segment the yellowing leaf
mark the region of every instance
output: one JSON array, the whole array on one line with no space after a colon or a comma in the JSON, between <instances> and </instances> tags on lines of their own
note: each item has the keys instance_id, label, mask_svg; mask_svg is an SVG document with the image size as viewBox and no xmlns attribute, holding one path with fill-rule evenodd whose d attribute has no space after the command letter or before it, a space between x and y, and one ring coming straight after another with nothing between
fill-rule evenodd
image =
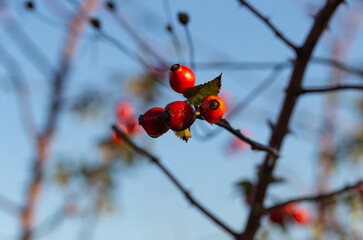
<instances>
[{"instance_id":1,"label":"yellowing leaf","mask_svg":"<svg viewBox=\"0 0 363 240\"><path fill-rule=\"evenodd\" d=\"M219 76L212 80L203 84L195 86L189 89L184 93L184 97L187 98L188 102L192 105L199 105L202 100L206 97L210 95L218 95L219 92L221 88L221 78L222 74L219 75Z\"/></svg>"},{"instance_id":2,"label":"yellowing leaf","mask_svg":"<svg viewBox=\"0 0 363 240\"><path fill-rule=\"evenodd\" d=\"M190 137L191 139L191 134L189 128L186 129L182 131L174 131L175 135L181 139L187 142Z\"/></svg>"}]
</instances>

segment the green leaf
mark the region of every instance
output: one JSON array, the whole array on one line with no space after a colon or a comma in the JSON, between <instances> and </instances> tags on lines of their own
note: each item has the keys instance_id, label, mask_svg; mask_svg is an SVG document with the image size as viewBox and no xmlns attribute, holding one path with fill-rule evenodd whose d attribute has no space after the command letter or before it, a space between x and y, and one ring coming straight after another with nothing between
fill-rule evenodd
<instances>
[{"instance_id":1,"label":"green leaf","mask_svg":"<svg viewBox=\"0 0 363 240\"><path fill-rule=\"evenodd\" d=\"M175 135L181 139L187 142L190 137L191 139L191 134L189 128L186 129L182 131L174 131Z\"/></svg>"},{"instance_id":2,"label":"green leaf","mask_svg":"<svg viewBox=\"0 0 363 240\"><path fill-rule=\"evenodd\" d=\"M243 180L245 181L241 181L236 184L238 188L242 190L245 194L248 194L252 193L253 189L253 184L249 181L247 180Z\"/></svg>"},{"instance_id":3,"label":"green leaf","mask_svg":"<svg viewBox=\"0 0 363 240\"><path fill-rule=\"evenodd\" d=\"M219 76L212 80L203 84L194 86L186 91L183 96L186 98L191 105L199 105L202 100L206 97L210 95L218 95L219 92L221 88L221 78L222 74L219 75Z\"/></svg>"}]
</instances>

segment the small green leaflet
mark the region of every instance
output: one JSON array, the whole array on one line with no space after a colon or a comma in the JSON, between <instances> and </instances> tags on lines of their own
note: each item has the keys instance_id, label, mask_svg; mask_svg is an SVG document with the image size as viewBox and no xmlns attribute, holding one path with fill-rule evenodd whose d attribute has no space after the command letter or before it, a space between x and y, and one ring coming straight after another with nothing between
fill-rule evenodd
<instances>
[{"instance_id":1,"label":"small green leaflet","mask_svg":"<svg viewBox=\"0 0 363 240\"><path fill-rule=\"evenodd\" d=\"M191 139L191 134L189 128L186 129L181 131L174 131L175 135L181 139L187 142L190 137Z\"/></svg>"},{"instance_id":2,"label":"small green leaflet","mask_svg":"<svg viewBox=\"0 0 363 240\"><path fill-rule=\"evenodd\" d=\"M237 183L237 187L241 189L245 194L249 194L252 193L253 189L253 185L250 181L246 180L244 181L242 181Z\"/></svg>"},{"instance_id":3,"label":"small green leaflet","mask_svg":"<svg viewBox=\"0 0 363 240\"><path fill-rule=\"evenodd\" d=\"M183 96L187 99L189 104L194 105L199 105L202 100L206 97L210 95L218 95L219 92L221 88L221 78L222 74L219 75L219 76L212 80L203 84L194 86L185 92Z\"/></svg>"}]
</instances>

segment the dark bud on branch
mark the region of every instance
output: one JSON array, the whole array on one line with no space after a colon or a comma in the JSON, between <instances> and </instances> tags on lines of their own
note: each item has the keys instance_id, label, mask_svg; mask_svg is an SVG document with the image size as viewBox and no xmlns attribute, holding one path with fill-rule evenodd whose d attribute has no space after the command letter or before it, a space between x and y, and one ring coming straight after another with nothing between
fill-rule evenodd
<instances>
[{"instance_id":1,"label":"dark bud on branch","mask_svg":"<svg viewBox=\"0 0 363 240\"><path fill-rule=\"evenodd\" d=\"M101 28L101 24L99 20L96 18L91 18L89 21L90 23L94 28L99 30Z\"/></svg>"},{"instance_id":2,"label":"dark bud on branch","mask_svg":"<svg viewBox=\"0 0 363 240\"><path fill-rule=\"evenodd\" d=\"M189 17L187 13L179 12L178 15L178 19L181 24L186 26L187 25L189 21Z\"/></svg>"},{"instance_id":3,"label":"dark bud on branch","mask_svg":"<svg viewBox=\"0 0 363 240\"><path fill-rule=\"evenodd\" d=\"M34 3L31 1L26 1L25 4L26 9L30 10L34 10Z\"/></svg>"},{"instance_id":4,"label":"dark bud on branch","mask_svg":"<svg viewBox=\"0 0 363 240\"><path fill-rule=\"evenodd\" d=\"M116 6L115 8L115 4L114 1L108 1L104 4L106 4L106 8L107 8L111 11L115 10Z\"/></svg>"},{"instance_id":5,"label":"dark bud on branch","mask_svg":"<svg viewBox=\"0 0 363 240\"><path fill-rule=\"evenodd\" d=\"M173 32L172 26L169 24L166 25L166 30L171 33Z\"/></svg>"}]
</instances>

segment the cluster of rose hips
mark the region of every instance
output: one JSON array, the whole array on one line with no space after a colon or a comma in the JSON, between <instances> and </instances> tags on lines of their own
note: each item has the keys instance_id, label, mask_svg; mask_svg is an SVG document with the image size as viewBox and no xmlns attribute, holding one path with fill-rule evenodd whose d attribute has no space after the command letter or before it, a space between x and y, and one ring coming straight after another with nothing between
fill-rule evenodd
<instances>
[{"instance_id":1,"label":"cluster of rose hips","mask_svg":"<svg viewBox=\"0 0 363 240\"><path fill-rule=\"evenodd\" d=\"M157 107L151 108L139 117L139 123L150 137L156 138L162 135L170 129L174 131L182 131L188 129L194 122L196 118L196 111L199 112L203 119L212 124L216 123L223 117L225 110L224 101L216 95L209 95L204 98L199 105L194 107L188 103L183 101L175 101L168 104L163 108ZM196 81L194 73L187 67L179 64L175 64L170 67L169 83L171 87L175 92L183 94L194 87Z\"/></svg>"},{"instance_id":2,"label":"cluster of rose hips","mask_svg":"<svg viewBox=\"0 0 363 240\"><path fill-rule=\"evenodd\" d=\"M271 212L270 213L269 217L271 221L272 222L277 224L282 225L288 221L293 222L293 221L300 224L306 224L310 219L310 214L309 210L296 203L292 203L286 205Z\"/></svg>"},{"instance_id":3,"label":"cluster of rose hips","mask_svg":"<svg viewBox=\"0 0 363 240\"><path fill-rule=\"evenodd\" d=\"M137 119L135 115L134 107L132 103L128 101L124 100L119 102L116 109L116 114L117 124L118 128L122 130L125 134L130 135L134 135L140 132L140 128L137 123ZM112 130L111 135L114 141L120 143L122 142L122 139L116 134Z\"/></svg>"}]
</instances>

